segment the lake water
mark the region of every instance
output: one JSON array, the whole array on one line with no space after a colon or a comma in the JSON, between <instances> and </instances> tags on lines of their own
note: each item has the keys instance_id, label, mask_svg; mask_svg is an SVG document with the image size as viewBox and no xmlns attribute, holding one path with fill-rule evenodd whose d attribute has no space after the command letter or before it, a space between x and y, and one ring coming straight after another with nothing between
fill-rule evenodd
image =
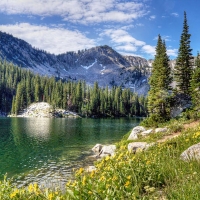
<instances>
[{"instance_id":1,"label":"lake water","mask_svg":"<svg viewBox=\"0 0 200 200\"><path fill-rule=\"evenodd\" d=\"M96 143L109 144L119 141L123 136L135 126L139 124L140 120L135 118L105 119L63 119L35 118L0 118L0 179L2 179L6 173L8 178L12 178L13 183L19 186L25 186L30 183L37 182L40 186L50 187L54 186L62 187L71 177L73 168L84 166L89 164L86 158L91 154L91 149Z\"/></svg>"}]
</instances>

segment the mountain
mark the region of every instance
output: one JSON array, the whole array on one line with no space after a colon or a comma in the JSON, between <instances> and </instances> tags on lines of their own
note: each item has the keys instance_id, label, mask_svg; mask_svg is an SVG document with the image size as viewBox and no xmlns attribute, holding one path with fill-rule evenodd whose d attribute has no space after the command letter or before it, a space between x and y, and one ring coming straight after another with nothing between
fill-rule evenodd
<instances>
[{"instance_id":1,"label":"mountain","mask_svg":"<svg viewBox=\"0 0 200 200\"><path fill-rule=\"evenodd\" d=\"M148 78L150 74L151 62L149 62L143 58L131 56L124 56L120 54L107 45L94 47L86 50L80 50L77 52L68 52L58 55L51 54L42 50L36 49L26 42L11 35L6 33L0 32L0 58L8 61L14 64L31 70L41 75L52 76L73 80L85 80L87 84L92 85L96 80L100 86L114 86L112 85L120 86L131 89L139 94L146 94L148 90Z\"/></svg>"}]
</instances>

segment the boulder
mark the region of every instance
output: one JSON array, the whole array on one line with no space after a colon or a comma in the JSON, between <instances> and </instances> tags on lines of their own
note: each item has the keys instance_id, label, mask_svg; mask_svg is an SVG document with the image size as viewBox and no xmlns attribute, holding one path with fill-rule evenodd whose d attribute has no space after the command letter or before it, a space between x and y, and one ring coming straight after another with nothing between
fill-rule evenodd
<instances>
[{"instance_id":1,"label":"boulder","mask_svg":"<svg viewBox=\"0 0 200 200\"><path fill-rule=\"evenodd\" d=\"M181 159L185 161L196 160L200 161L200 143L193 145L183 152L180 156Z\"/></svg>"},{"instance_id":2,"label":"boulder","mask_svg":"<svg viewBox=\"0 0 200 200\"><path fill-rule=\"evenodd\" d=\"M101 152L103 145L99 144L96 144L92 149L92 150L94 153L99 155L100 151Z\"/></svg>"},{"instance_id":3,"label":"boulder","mask_svg":"<svg viewBox=\"0 0 200 200\"><path fill-rule=\"evenodd\" d=\"M106 145L96 144L92 149L92 151L97 155L96 159L97 157L101 157L101 158L105 156L109 156L107 155L111 156L114 155L116 149L116 145Z\"/></svg>"},{"instance_id":4,"label":"boulder","mask_svg":"<svg viewBox=\"0 0 200 200\"><path fill-rule=\"evenodd\" d=\"M149 129L149 130L144 131L140 133L143 137L144 136L148 135L153 132L153 129Z\"/></svg>"},{"instance_id":5,"label":"boulder","mask_svg":"<svg viewBox=\"0 0 200 200\"><path fill-rule=\"evenodd\" d=\"M137 126L135 127L134 127L131 133L128 138L128 140L133 140L138 139L138 134L147 130L142 126Z\"/></svg>"},{"instance_id":6,"label":"boulder","mask_svg":"<svg viewBox=\"0 0 200 200\"><path fill-rule=\"evenodd\" d=\"M110 155L108 156L113 156L115 154L116 146L117 145L110 145L106 146L107 145L103 146L99 154L99 155L101 158Z\"/></svg>"},{"instance_id":7,"label":"boulder","mask_svg":"<svg viewBox=\"0 0 200 200\"><path fill-rule=\"evenodd\" d=\"M129 143L128 146L128 151L133 153L137 153L139 151L147 150L148 148L156 144L154 143L149 143L149 144L145 142L131 142L133 143Z\"/></svg>"},{"instance_id":8,"label":"boulder","mask_svg":"<svg viewBox=\"0 0 200 200\"><path fill-rule=\"evenodd\" d=\"M134 143L129 143L128 146L128 151L134 153L135 153L139 150L143 150L146 149L146 148L148 144L145 142L132 142Z\"/></svg>"},{"instance_id":9,"label":"boulder","mask_svg":"<svg viewBox=\"0 0 200 200\"><path fill-rule=\"evenodd\" d=\"M165 127L166 128L157 128L155 129L155 133L162 132L163 133L168 131L169 130Z\"/></svg>"}]
</instances>

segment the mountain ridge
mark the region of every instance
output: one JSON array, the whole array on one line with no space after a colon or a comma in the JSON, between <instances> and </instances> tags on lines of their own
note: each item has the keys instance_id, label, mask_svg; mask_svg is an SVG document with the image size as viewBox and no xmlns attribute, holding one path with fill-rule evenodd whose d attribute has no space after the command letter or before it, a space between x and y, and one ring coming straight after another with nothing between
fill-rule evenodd
<instances>
[{"instance_id":1,"label":"mountain ridge","mask_svg":"<svg viewBox=\"0 0 200 200\"><path fill-rule=\"evenodd\" d=\"M57 55L49 53L45 51L34 48L30 44L23 40L6 33L0 32L0 57L14 64L30 70L41 75L59 77L68 80L85 80L87 84L92 85L96 80L100 86L121 86L126 88L130 88L139 94L143 94L146 95L149 88L148 81L148 77L150 76L151 66L146 59L132 56L124 56L120 54L107 45L94 47L89 49L81 50L74 52L68 52Z\"/></svg>"}]
</instances>

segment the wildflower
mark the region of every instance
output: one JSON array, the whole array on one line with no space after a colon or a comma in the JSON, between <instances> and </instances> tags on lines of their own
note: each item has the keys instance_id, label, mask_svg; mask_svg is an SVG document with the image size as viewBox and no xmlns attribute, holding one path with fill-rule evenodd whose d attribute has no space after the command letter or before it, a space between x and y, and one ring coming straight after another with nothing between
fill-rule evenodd
<instances>
[{"instance_id":1,"label":"wildflower","mask_svg":"<svg viewBox=\"0 0 200 200\"><path fill-rule=\"evenodd\" d=\"M110 158L110 156L106 156L105 160L108 161Z\"/></svg>"},{"instance_id":2,"label":"wildflower","mask_svg":"<svg viewBox=\"0 0 200 200\"><path fill-rule=\"evenodd\" d=\"M54 196L53 193L49 193L48 198L48 200L52 200L53 196Z\"/></svg>"},{"instance_id":3,"label":"wildflower","mask_svg":"<svg viewBox=\"0 0 200 200\"><path fill-rule=\"evenodd\" d=\"M14 192L13 191L10 195L10 198L14 198L17 194L19 192L18 189L15 189Z\"/></svg>"},{"instance_id":4,"label":"wildflower","mask_svg":"<svg viewBox=\"0 0 200 200\"><path fill-rule=\"evenodd\" d=\"M80 168L76 173L77 177L78 176L83 173L84 169L85 168Z\"/></svg>"},{"instance_id":5,"label":"wildflower","mask_svg":"<svg viewBox=\"0 0 200 200\"><path fill-rule=\"evenodd\" d=\"M93 176L94 178L95 170L93 170L90 175L91 179Z\"/></svg>"},{"instance_id":6,"label":"wildflower","mask_svg":"<svg viewBox=\"0 0 200 200\"><path fill-rule=\"evenodd\" d=\"M31 194L34 190L34 188L32 184L29 184L28 189L28 190Z\"/></svg>"},{"instance_id":7,"label":"wildflower","mask_svg":"<svg viewBox=\"0 0 200 200\"><path fill-rule=\"evenodd\" d=\"M85 185L86 181L86 176L83 176L83 178L82 182L83 186Z\"/></svg>"},{"instance_id":8,"label":"wildflower","mask_svg":"<svg viewBox=\"0 0 200 200\"><path fill-rule=\"evenodd\" d=\"M127 181L124 186L127 187L131 184L130 181Z\"/></svg>"},{"instance_id":9,"label":"wildflower","mask_svg":"<svg viewBox=\"0 0 200 200\"><path fill-rule=\"evenodd\" d=\"M92 191L88 191L88 194L92 194Z\"/></svg>"},{"instance_id":10,"label":"wildflower","mask_svg":"<svg viewBox=\"0 0 200 200\"><path fill-rule=\"evenodd\" d=\"M150 164L151 162L148 160L146 163L146 165Z\"/></svg>"},{"instance_id":11,"label":"wildflower","mask_svg":"<svg viewBox=\"0 0 200 200\"><path fill-rule=\"evenodd\" d=\"M100 181L106 180L105 179L105 177L103 175L100 179Z\"/></svg>"},{"instance_id":12,"label":"wildflower","mask_svg":"<svg viewBox=\"0 0 200 200\"><path fill-rule=\"evenodd\" d=\"M70 186L71 182L71 180L67 182L66 186Z\"/></svg>"},{"instance_id":13,"label":"wildflower","mask_svg":"<svg viewBox=\"0 0 200 200\"><path fill-rule=\"evenodd\" d=\"M131 175L130 174L127 178L129 181L131 179Z\"/></svg>"}]
</instances>

